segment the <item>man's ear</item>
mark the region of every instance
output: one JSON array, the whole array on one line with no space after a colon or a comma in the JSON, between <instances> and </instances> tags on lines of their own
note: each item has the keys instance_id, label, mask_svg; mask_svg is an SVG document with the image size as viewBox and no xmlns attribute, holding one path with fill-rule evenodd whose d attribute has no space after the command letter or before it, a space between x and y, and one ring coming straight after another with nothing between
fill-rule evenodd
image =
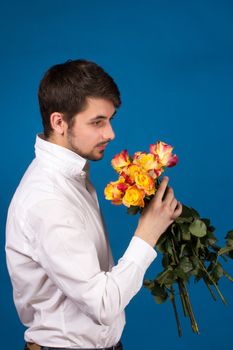
<instances>
[{"instance_id":1,"label":"man's ear","mask_svg":"<svg viewBox=\"0 0 233 350\"><path fill-rule=\"evenodd\" d=\"M63 135L67 128L67 123L64 119L64 115L61 113L57 112L53 112L50 116L50 120L51 126L54 132L58 133L59 135Z\"/></svg>"}]
</instances>

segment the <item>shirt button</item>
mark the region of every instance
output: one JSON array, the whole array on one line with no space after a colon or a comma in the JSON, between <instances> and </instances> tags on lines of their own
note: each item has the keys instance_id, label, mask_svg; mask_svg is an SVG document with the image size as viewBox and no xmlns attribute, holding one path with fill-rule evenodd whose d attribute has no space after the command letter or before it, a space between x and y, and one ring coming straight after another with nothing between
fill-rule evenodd
<instances>
[{"instance_id":1,"label":"shirt button","mask_svg":"<svg viewBox=\"0 0 233 350\"><path fill-rule=\"evenodd\" d=\"M81 170L80 177L85 178L86 176L86 172L82 171Z\"/></svg>"}]
</instances>

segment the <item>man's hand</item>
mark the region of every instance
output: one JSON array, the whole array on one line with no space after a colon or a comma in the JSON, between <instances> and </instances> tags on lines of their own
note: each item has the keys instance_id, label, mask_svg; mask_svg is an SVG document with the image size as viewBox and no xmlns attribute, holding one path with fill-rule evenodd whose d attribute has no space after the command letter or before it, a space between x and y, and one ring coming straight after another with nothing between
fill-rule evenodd
<instances>
[{"instance_id":1,"label":"man's hand","mask_svg":"<svg viewBox=\"0 0 233 350\"><path fill-rule=\"evenodd\" d=\"M144 209L138 223L138 226L135 232L135 236L137 236L144 240L153 247L154 247L160 237L166 230L171 223L180 215L182 211L182 207L181 203L177 201L174 195L173 189L170 187L167 188L168 182L169 181L168 177L164 177L154 197L149 204L147 208Z\"/></svg>"}]
</instances>

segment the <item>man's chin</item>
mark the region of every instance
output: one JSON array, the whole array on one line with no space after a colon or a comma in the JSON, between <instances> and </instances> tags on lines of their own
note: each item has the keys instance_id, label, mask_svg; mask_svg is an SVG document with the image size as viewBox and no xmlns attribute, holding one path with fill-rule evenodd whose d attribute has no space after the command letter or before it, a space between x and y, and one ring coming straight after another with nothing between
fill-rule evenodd
<instances>
[{"instance_id":1,"label":"man's chin","mask_svg":"<svg viewBox=\"0 0 233 350\"><path fill-rule=\"evenodd\" d=\"M87 159L92 161L96 161L101 160L104 156L104 151L101 151L96 154L89 155Z\"/></svg>"}]
</instances>

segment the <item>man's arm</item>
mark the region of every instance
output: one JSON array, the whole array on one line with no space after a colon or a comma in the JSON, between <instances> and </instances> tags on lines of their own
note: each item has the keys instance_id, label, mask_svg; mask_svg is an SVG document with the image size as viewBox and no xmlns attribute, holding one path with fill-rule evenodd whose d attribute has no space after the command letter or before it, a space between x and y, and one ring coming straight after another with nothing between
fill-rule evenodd
<instances>
[{"instance_id":1,"label":"man's arm","mask_svg":"<svg viewBox=\"0 0 233 350\"><path fill-rule=\"evenodd\" d=\"M168 203L173 203L171 192L166 195L167 200L163 199L167 181L166 178L161 185L156 197L141 218L136 232L123 256L110 272L106 272L101 270L95 244L88 236L85 230L85 221L77 213L69 211L62 202L50 200L42 202L33 209L36 225L36 235L38 242L36 254L40 263L54 284L86 314L99 324L110 325L123 310L142 285L144 275L147 268L156 257L156 253L152 247L165 229L173 220L171 215L178 215L177 209L173 209L173 214L167 207ZM47 211L50 216L45 220ZM33 219L33 215L29 216Z\"/></svg>"}]
</instances>

